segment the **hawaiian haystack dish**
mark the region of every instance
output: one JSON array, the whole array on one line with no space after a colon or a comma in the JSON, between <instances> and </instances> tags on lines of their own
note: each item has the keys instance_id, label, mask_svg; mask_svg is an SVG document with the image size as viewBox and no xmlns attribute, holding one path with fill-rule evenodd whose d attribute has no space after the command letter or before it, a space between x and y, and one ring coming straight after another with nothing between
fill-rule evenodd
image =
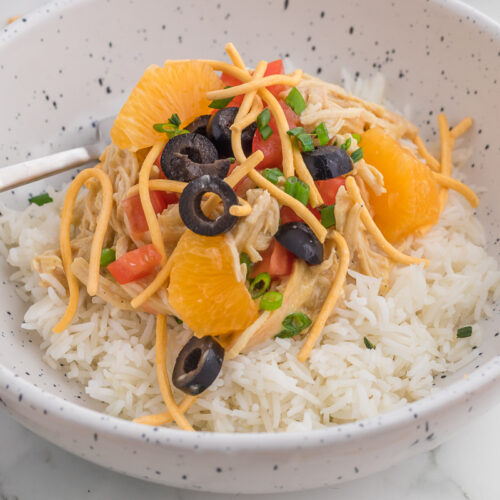
<instances>
[{"instance_id":1,"label":"hawaiian haystack dish","mask_svg":"<svg viewBox=\"0 0 500 500\"><path fill-rule=\"evenodd\" d=\"M97 166L80 171L68 187L34 196L23 213L3 206L0 221L3 254L16 269L12 277L22 298L31 304L22 327L40 332L45 362L83 384L88 395L103 404L103 411L149 425L176 425L182 429L236 432L297 431L344 423L387 412L432 393L434 377L454 371L470 362L481 339L480 319L490 316L500 281L496 260L486 254L483 230L473 211L480 201L459 172L471 153L463 136L472 125L471 117L451 125L444 114L439 115L440 150L431 155L413 122L396 113L383 101L374 103L299 70L285 75L282 61L262 62L250 71L232 44L226 45L231 63L208 60L169 61L148 67L115 120L109 144Z\"/></svg>"}]
</instances>

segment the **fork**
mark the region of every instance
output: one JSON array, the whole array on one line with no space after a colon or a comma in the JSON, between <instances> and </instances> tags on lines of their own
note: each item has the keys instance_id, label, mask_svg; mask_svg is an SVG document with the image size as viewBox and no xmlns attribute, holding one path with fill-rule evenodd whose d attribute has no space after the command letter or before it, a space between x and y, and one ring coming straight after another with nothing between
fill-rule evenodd
<instances>
[{"instance_id":1,"label":"fork","mask_svg":"<svg viewBox=\"0 0 500 500\"><path fill-rule=\"evenodd\" d=\"M98 122L96 126L96 143L78 147L39 158L7 166L0 169L0 192L15 188L22 185L30 183L43 178L51 176L90 162L97 160L107 145L110 141L110 131L115 117L108 117Z\"/></svg>"}]
</instances>

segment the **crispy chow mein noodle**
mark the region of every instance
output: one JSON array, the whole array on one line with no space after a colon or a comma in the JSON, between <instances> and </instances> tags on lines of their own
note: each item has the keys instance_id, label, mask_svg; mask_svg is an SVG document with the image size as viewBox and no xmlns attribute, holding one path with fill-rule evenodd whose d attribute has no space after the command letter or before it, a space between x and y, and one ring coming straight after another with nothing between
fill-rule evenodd
<instances>
[{"instance_id":1,"label":"crispy chow mein noodle","mask_svg":"<svg viewBox=\"0 0 500 500\"><path fill-rule=\"evenodd\" d=\"M428 265L428 260L403 252L407 235L424 233L435 224L446 203L449 188L459 193L475 208L480 201L470 187L452 177L452 153L456 139L473 124L468 117L451 129L444 113L438 116L441 145L440 161L431 154L412 123L380 106L351 95L341 88L305 74L299 69L288 75L275 70L275 62L260 61L253 72L249 70L233 44L225 46L232 63L209 60L166 62L164 68L187 67L204 75L222 71L223 81L214 76L199 103L181 102L160 123L152 122L155 131L165 135L145 148L138 146L128 152L118 142L135 137L115 125L115 154L130 155L127 168L119 166L109 173L100 166L81 172L69 186L62 211L60 230L60 253L69 299L66 311L52 331L60 333L69 326L78 308L79 282L86 284L87 292L123 309L142 309L156 315L156 373L166 412L136 418L135 422L156 426L175 421L181 429L194 430L184 415L204 389L214 381L224 358L231 359L273 337L294 337L302 343L297 359L306 363L344 292L350 269L387 280L393 266ZM418 221L409 209L397 219L401 210L394 204L394 184L410 182L427 183L425 202L434 207ZM172 374L168 374L167 314L185 322L194 334L178 355ZM95 226L78 227L85 209L78 192L85 183L98 201ZM215 135L218 118L228 129L225 147ZM384 170L390 152L389 160L401 166L402 182L393 171ZM187 393L177 404L171 384ZM399 145L399 139L409 139L416 147L411 151ZM209 306L195 318L192 311L208 300ZM189 128L205 116L205 129ZM215 291L227 298L222 302L210 297ZM144 98L136 91L129 100ZM161 76L162 67L149 70ZM90 252L83 247L91 240ZM74 260L72 248L79 250ZM220 152L229 146L230 154Z\"/></svg>"}]
</instances>

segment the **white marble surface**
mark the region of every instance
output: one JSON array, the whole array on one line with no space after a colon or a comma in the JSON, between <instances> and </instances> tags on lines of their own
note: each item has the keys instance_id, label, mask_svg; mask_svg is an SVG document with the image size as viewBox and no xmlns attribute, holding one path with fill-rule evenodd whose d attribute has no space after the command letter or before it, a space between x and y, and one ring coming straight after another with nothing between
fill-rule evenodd
<instances>
[{"instance_id":1,"label":"white marble surface","mask_svg":"<svg viewBox=\"0 0 500 500\"><path fill-rule=\"evenodd\" d=\"M500 500L500 476L498 468L500 464L500 405L486 415L472 422L450 441L431 452L406 461L382 473L334 488L320 489L308 492L277 495L261 495L247 497L274 500L284 498L292 500L358 499L455 500L459 499L480 500ZM0 409L0 500L54 500L65 499L80 500L87 499L126 500L130 499L197 500L232 499L232 495L207 494L163 487L127 477L108 471L69 454L34 435L11 419L4 411ZM25 13L43 4L45 0L0 0L0 25L12 15ZM500 0L467 0L469 4L500 21Z\"/></svg>"}]
</instances>

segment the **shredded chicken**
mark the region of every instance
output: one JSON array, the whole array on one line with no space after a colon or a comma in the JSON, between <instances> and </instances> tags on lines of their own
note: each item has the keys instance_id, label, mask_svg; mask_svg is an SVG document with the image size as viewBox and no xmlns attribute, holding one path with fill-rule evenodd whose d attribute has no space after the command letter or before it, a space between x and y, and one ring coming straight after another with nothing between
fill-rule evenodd
<instances>
[{"instance_id":1,"label":"shredded chicken","mask_svg":"<svg viewBox=\"0 0 500 500\"><path fill-rule=\"evenodd\" d=\"M179 206L176 204L170 206L160 214L158 216L158 220L162 234L165 247L167 254L171 254L175 248L179 240L186 228L182 221L179 212Z\"/></svg>"},{"instance_id":2,"label":"shredded chicken","mask_svg":"<svg viewBox=\"0 0 500 500\"><path fill-rule=\"evenodd\" d=\"M357 162L356 167L356 171L358 178L361 178L366 186L377 196L382 194L386 192L384 185L384 179L382 174L374 167L368 164L365 160L362 159Z\"/></svg>"},{"instance_id":3,"label":"shredded chicken","mask_svg":"<svg viewBox=\"0 0 500 500\"><path fill-rule=\"evenodd\" d=\"M309 126L313 128L323 121L331 137L346 131L360 134L369 128L376 126L381 128L397 139L415 137L418 133L417 127L404 118L374 103L369 102L347 93L342 87L325 82L317 78L304 74L303 79L297 87L306 100L307 108L301 115L301 121L304 126Z\"/></svg>"},{"instance_id":4,"label":"shredded chicken","mask_svg":"<svg viewBox=\"0 0 500 500\"><path fill-rule=\"evenodd\" d=\"M371 238L367 233L361 221L361 205L353 202L344 187L339 189L336 197L335 214L337 230L342 233L345 239L351 253L352 262L350 267L364 274L382 279L382 290L388 287L390 275L393 265L392 261L372 248Z\"/></svg>"},{"instance_id":5,"label":"shredded chicken","mask_svg":"<svg viewBox=\"0 0 500 500\"><path fill-rule=\"evenodd\" d=\"M122 149L110 144L101 156L101 167L109 176L113 184L114 196L114 202L109 226L103 246L115 248L117 258L133 248L133 242L125 225L125 217L121 202L125 198L130 187L137 182L140 168L140 164L136 154ZM99 183L93 179L86 183L87 192L79 197L75 205L73 221L74 229L74 237L71 241L73 256L82 258L85 262L88 261L97 218L102 206L102 196ZM53 276L65 287L67 282L62 267L62 263L59 256L59 250L54 249L34 258L31 266L40 274L49 274ZM44 287L49 285L42 280Z\"/></svg>"},{"instance_id":6,"label":"shredded chicken","mask_svg":"<svg viewBox=\"0 0 500 500\"><path fill-rule=\"evenodd\" d=\"M129 237L130 233L126 225L126 218L121 202L127 197L127 193L131 186L137 183L140 167L137 155L127 150L122 150L111 144L105 150L100 159L101 163L100 168L108 174L113 186L113 193L114 202L109 225L104 245L112 248L121 240L120 247L122 251L132 247L133 240ZM77 213L81 213L81 217L73 219L76 230L75 236L72 240L72 249L75 255L88 261L91 242L95 229L97 217L102 207L102 195L98 181L92 180L86 183L88 190L86 195L78 200L75 209ZM125 241L129 242L125 246Z\"/></svg>"},{"instance_id":7,"label":"shredded chicken","mask_svg":"<svg viewBox=\"0 0 500 500\"><path fill-rule=\"evenodd\" d=\"M278 231L280 214L278 201L272 197L269 192L262 189L252 189L247 191L247 200L252 207L252 211L250 215L240 220L233 230L233 235L235 243L239 253L244 252L248 254L253 263L261 260L260 252L268 248L271 242L273 235Z\"/></svg>"},{"instance_id":8,"label":"shredded chicken","mask_svg":"<svg viewBox=\"0 0 500 500\"><path fill-rule=\"evenodd\" d=\"M55 254L51 251L48 251L32 259L31 264L32 270L38 272L41 278L40 281L40 285L45 287L50 286L50 283L44 280L42 276L48 274L54 277L62 286L66 287L66 279L62 263L60 256Z\"/></svg>"},{"instance_id":9,"label":"shredded chicken","mask_svg":"<svg viewBox=\"0 0 500 500\"><path fill-rule=\"evenodd\" d=\"M130 299L140 293L147 286L139 281L125 285L120 285L113 280L111 280L101 275L99 281L97 296L106 302L122 310L134 310L130 303ZM166 296L161 297L157 294L147 301L142 308L144 311L156 314L172 314L172 310L166 301ZM88 262L80 257L76 257L71 266L71 270L83 285L87 285L88 275Z\"/></svg>"},{"instance_id":10,"label":"shredded chicken","mask_svg":"<svg viewBox=\"0 0 500 500\"><path fill-rule=\"evenodd\" d=\"M313 290L317 277L317 273L311 272L311 269L304 261L297 259L294 264L294 268L283 292L283 301L280 308L272 312L268 319L253 335L246 345L245 350L246 350L268 339L272 338L279 333L282 329L281 323L288 314L301 310L302 305L308 300Z\"/></svg>"}]
</instances>

